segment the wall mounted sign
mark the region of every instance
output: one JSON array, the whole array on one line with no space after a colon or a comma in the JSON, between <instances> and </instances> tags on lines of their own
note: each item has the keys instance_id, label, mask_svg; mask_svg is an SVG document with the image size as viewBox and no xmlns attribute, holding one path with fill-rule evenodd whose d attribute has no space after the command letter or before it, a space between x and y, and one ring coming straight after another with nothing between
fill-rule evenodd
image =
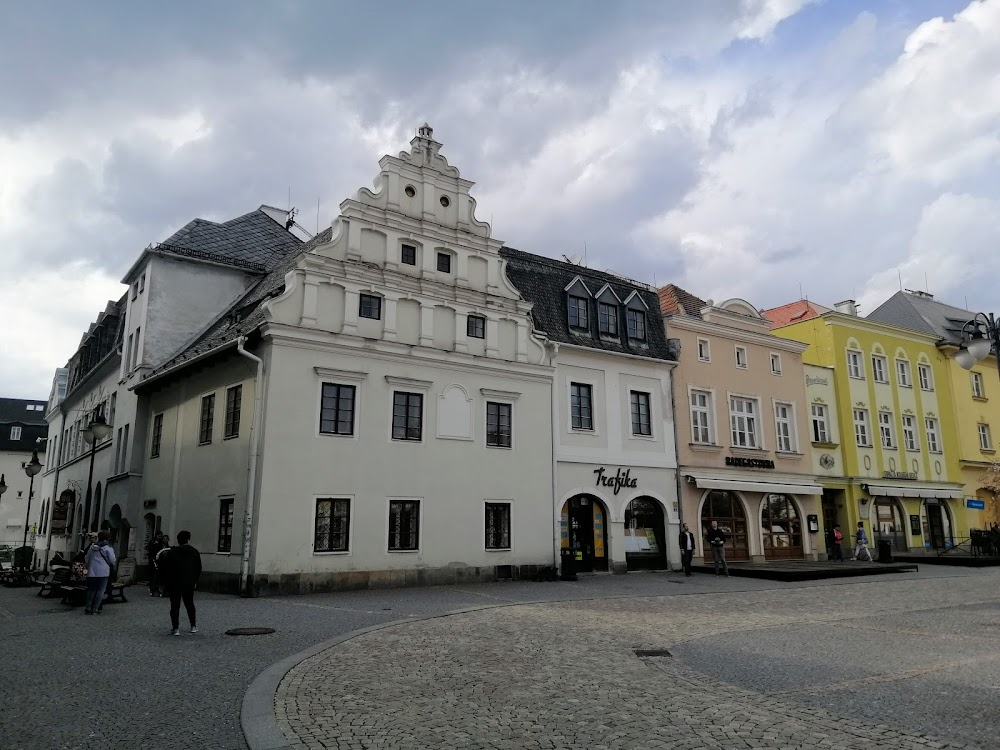
<instances>
[{"instance_id":1,"label":"wall mounted sign","mask_svg":"<svg viewBox=\"0 0 1000 750\"><path fill-rule=\"evenodd\" d=\"M985 510L985 501L971 498L966 498L966 506L968 509L979 510Z\"/></svg>"},{"instance_id":2,"label":"wall mounted sign","mask_svg":"<svg viewBox=\"0 0 1000 750\"><path fill-rule=\"evenodd\" d=\"M827 469L832 469L835 464L835 459L829 454L822 454L820 458L819 462L822 468Z\"/></svg>"},{"instance_id":3,"label":"wall mounted sign","mask_svg":"<svg viewBox=\"0 0 1000 750\"><path fill-rule=\"evenodd\" d=\"M828 386L828 378L811 377L807 375L806 378L806 386L819 385Z\"/></svg>"},{"instance_id":4,"label":"wall mounted sign","mask_svg":"<svg viewBox=\"0 0 1000 750\"><path fill-rule=\"evenodd\" d=\"M807 528L810 533L819 533L819 523L817 514L808 514L807 517Z\"/></svg>"},{"instance_id":5,"label":"wall mounted sign","mask_svg":"<svg viewBox=\"0 0 1000 750\"><path fill-rule=\"evenodd\" d=\"M921 520L919 515L909 515L910 527L911 535L916 536L922 536Z\"/></svg>"},{"instance_id":6,"label":"wall mounted sign","mask_svg":"<svg viewBox=\"0 0 1000 750\"><path fill-rule=\"evenodd\" d=\"M888 471L883 473L883 479L892 479L915 480L917 479L917 473L911 472Z\"/></svg>"},{"instance_id":7,"label":"wall mounted sign","mask_svg":"<svg viewBox=\"0 0 1000 750\"><path fill-rule=\"evenodd\" d=\"M157 499L147 500L143 501L143 505L144 509L152 509L156 507L157 503Z\"/></svg>"},{"instance_id":8,"label":"wall mounted sign","mask_svg":"<svg viewBox=\"0 0 1000 750\"><path fill-rule=\"evenodd\" d=\"M593 473L597 474L596 486L613 487L613 495L617 495L622 488L636 488L638 479L630 477L630 468L623 473L620 467L618 468L615 476L605 476L606 469L603 467L595 469Z\"/></svg>"},{"instance_id":9,"label":"wall mounted sign","mask_svg":"<svg viewBox=\"0 0 1000 750\"><path fill-rule=\"evenodd\" d=\"M755 459L729 456L725 458L725 465L743 468L768 469L774 469L775 465L773 460L763 459Z\"/></svg>"}]
</instances>

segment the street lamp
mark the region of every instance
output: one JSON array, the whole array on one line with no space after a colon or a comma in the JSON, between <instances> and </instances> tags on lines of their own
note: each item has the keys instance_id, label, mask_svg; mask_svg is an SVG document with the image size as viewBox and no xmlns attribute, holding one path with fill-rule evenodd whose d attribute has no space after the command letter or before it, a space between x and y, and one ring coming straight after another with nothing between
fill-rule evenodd
<instances>
[{"instance_id":1,"label":"street lamp","mask_svg":"<svg viewBox=\"0 0 1000 750\"><path fill-rule=\"evenodd\" d=\"M962 369L970 370L975 364L989 356L991 352L1000 353L1000 329L993 314L976 313L974 317L963 325L961 332L962 343L955 357L957 362ZM998 372L1000 370L1000 355L997 359Z\"/></svg>"},{"instance_id":2,"label":"street lamp","mask_svg":"<svg viewBox=\"0 0 1000 750\"><path fill-rule=\"evenodd\" d=\"M86 444L91 445L91 453L87 488L85 500L85 508L81 526L81 548L83 544L83 538L87 533L90 522L92 495L92 484L96 447L97 443L107 437L112 432L112 427L108 425L102 415L96 415L81 433Z\"/></svg>"},{"instance_id":3,"label":"street lamp","mask_svg":"<svg viewBox=\"0 0 1000 750\"><path fill-rule=\"evenodd\" d=\"M25 472L30 480L28 502L24 530L24 536L22 546L22 561L21 569L23 574L27 567L27 553L24 551L27 547L28 524L30 517L31 504L33 493L33 485L34 477L42 470L42 465L39 460L37 449L32 452L32 458L24 467Z\"/></svg>"}]
</instances>

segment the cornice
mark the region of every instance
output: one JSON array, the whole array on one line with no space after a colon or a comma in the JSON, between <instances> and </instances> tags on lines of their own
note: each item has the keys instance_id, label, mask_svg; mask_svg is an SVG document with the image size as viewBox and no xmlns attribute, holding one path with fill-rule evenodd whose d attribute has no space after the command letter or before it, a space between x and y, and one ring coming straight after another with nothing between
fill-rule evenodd
<instances>
[{"instance_id":1,"label":"cornice","mask_svg":"<svg viewBox=\"0 0 1000 750\"><path fill-rule=\"evenodd\" d=\"M726 327L688 316L665 316L668 334L671 327L703 334L717 338L722 338L741 343L752 343L765 347L800 354L809 348L810 344L766 333L757 333L743 329Z\"/></svg>"}]
</instances>

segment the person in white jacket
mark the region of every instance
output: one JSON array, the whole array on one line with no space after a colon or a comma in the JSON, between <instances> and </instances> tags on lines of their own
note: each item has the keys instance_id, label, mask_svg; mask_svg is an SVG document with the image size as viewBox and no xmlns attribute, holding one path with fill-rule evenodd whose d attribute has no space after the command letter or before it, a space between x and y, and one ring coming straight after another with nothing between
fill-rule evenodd
<instances>
[{"instance_id":1,"label":"person in white jacket","mask_svg":"<svg viewBox=\"0 0 1000 750\"><path fill-rule=\"evenodd\" d=\"M88 549L85 560L87 571L87 588L85 604L85 614L90 615L101 612L104 596L109 579L116 565L116 556L114 550L109 541L110 535L108 531L101 531L98 535L98 541Z\"/></svg>"}]
</instances>

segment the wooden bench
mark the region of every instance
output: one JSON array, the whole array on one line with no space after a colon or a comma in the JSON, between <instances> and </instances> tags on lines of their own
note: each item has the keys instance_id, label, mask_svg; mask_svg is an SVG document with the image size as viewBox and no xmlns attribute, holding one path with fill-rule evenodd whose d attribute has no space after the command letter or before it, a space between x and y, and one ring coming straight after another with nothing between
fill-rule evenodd
<instances>
[{"instance_id":1,"label":"wooden bench","mask_svg":"<svg viewBox=\"0 0 1000 750\"><path fill-rule=\"evenodd\" d=\"M51 597L69 580L70 570L67 566L66 568L62 568L54 569L49 579L45 581L38 583L39 589L37 596Z\"/></svg>"},{"instance_id":2,"label":"wooden bench","mask_svg":"<svg viewBox=\"0 0 1000 750\"><path fill-rule=\"evenodd\" d=\"M124 558L118 562L117 577L113 582L109 582L105 596L104 603L113 603L117 597L122 602L128 601L125 595L125 589L132 584L135 576L136 562L134 558Z\"/></svg>"}]
</instances>

